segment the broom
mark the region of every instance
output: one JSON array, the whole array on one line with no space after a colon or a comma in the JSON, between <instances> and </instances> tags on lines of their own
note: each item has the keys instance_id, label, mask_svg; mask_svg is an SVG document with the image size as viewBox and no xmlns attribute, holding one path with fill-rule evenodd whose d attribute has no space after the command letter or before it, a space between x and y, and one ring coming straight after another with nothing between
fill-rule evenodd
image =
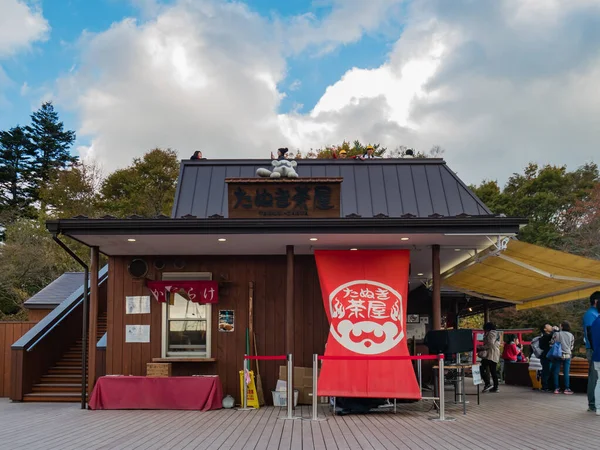
<instances>
[{"instance_id":1,"label":"broom","mask_svg":"<svg viewBox=\"0 0 600 450\"><path fill-rule=\"evenodd\" d=\"M256 364L256 385L257 395L260 407L261 405L262 407L265 403L264 395L263 391L261 378L259 368L259 362L257 359ZM255 355L258 356L256 340L256 335L257 334L253 333L254 349Z\"/></svg>"}]
</instances>

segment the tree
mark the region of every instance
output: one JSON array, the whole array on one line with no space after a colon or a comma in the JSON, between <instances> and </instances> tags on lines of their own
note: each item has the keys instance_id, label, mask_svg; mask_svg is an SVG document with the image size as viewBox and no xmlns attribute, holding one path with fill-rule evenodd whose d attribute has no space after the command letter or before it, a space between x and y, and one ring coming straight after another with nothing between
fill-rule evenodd
<instances>
[{"instance_id":1,"label":"tree","mask_svg":"<svg viewBox=\"0 0 600 450\"><path fill-rule=\"evenodd\" d=\"M459 316L459 328L466 329L476 329L480 330L483 329L484 321L484 314L475 314L470 316L462 317Z\"/></svg>"},{"instance_id":2,"label":"tree","mask_svg":"<svg viewBox=\"0 0 600 450\"><path fill-rule=\"evenodd\" d=\"M597 216L600 209L600 193L598 167L594 164L587 164L573 171L567 171L566 167L546 165L540 168L537 164L529 164L521 174L514 173L502 190L497 182L488 180L471 188L494 213L529 218L529 224L519 232L519 240L595 258L600 258L600 221ZM582 344L581 316L589 304L586 300L579 301L519 311L512 307L492 312L492 319L501 328L531 328L538 329L546 323L558 325L565 320L569 321L576 339L576 347Z\"/></svg>"},{"instance_id":3,"label":"tree","mask_svg":"<svg viewBox=\"0 0 600 450\"><path fill-rule=\"evenodd\" d=\"M173 203L179 168L179 163L176 152L170 149L164 150L156 148L150 151L141 158L134 159L133 165L125 169L117 170L104 180L101 190L101 197L102 205L106 212L119 217L124 217L134 214L146 217L154 217L162 214L170 215Z\"/></svg>"},{"instance_id":4,"label":"tree","mask_svg":"<svg viewBox=\"0 0 600 450\"><path fill-rule=\"evenodd\" d=\"M0 211L3 217L0 223L4 226L14 218L20 216L24 216L31 217L33 212L27 190L29 173L28 168L29 159L28 152L28 146L29 142L23 127L17 126L7 131L0 131Z\"/></svg>"},{"instance_id":5,"label":"tree","mask_svg":"<svg viewBox=\"0 0 600 450\"><path fill-rule=\"evenodd\" d=\"M574 205L588 195L590 190L599 179L598 167L594 164L587 164L571 172L567 171L566 167L546 165L541 168L536 164L531 163L526 167L523 174L513 174L502 190L495 181L486 180L479 185L470 187L494 213L517 217L529 218L529 225L520 232L519 239L528 242L554 248L561 248L564 232L565 224Z\"/></svg>"},{"instance_id":6,"label":"tree","mask_svg":"<svg viewBox=\"0 0 600 450\"><path fill-rule=\"evenodd\" d=\"M583 340L582 317L589 305L589 300L580 300L556 305L548 305L542 308L536 308L517 311L515 307L511 307L499 310L492 311L490 314L491 320L496 323L498 328L513 329L533 328L535 335L539 334L538 330L547 323L557 327L565 320L569 322L571 326L571 331L574 335L575 339L575 344L574 353L580 354L579 347L583 345Z\"/></svg>"},{"instance_id":7,"label":"tree","mask_svg":"<svg viewBox=\"0 0 600 450\"><path fill-rule=\"evenodd\" d=\"M81 215L93 217L99 213L99 190L102 183L100 169L94 164L74 163L69 169L55 171L49 181L40 191L40 200L47 205L47 214L52 217L59 218L69 218Z\"/></svg>"},{"instance_id":8,"label":"tree","mask_svg":"<svg viewBox=\"0 0 600 450\"><path fill-rule=\"evenodd\" d=\"M78 160L68 151L76 139L75 131L65 131L63 122L59 122L59 117L50 101L42 104L39 110L31 115L31 125L26 127L27 136L30 142L29 147L31 179L32 183L31 191L33 199L38 199L40 191L56 171L67 167ZM42 211L45 206L42 202Z\"/></svg>"},{"instance_id":9,"label":"tree","mask_svg":"<svg viewBox=\"0 0 600 450\"><path fill-rule=\"evenodd\" d=\"M573 207L569 210L564 224L565 234L563 240L563 250L576 254L587 257L600 260L600 183L596 183L594 187L590 192L585 199L577 201Z\"/></svg>"},{"instance_id":10,"label":"tree","mask_svg":"<svg viewBox=\"0 0 600 450\"><path fill-rule=\"evenodd\" d=\"M66 271L82 270L52 239L50 233L46 230L44 220L38 219L26 219L20 218L6 227L6 241L0 250L0 312L4 315L11 315L19 313L22 309L22 303ZM76 249L80 256L85 260L89 258L89 249L70 241L69 246Z\"/></svg>"}]
</instances>

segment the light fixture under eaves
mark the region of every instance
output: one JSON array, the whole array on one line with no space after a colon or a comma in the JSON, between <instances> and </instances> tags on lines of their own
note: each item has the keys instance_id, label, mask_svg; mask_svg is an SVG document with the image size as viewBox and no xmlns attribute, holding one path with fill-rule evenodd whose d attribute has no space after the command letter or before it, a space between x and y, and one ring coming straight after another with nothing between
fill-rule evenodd
<instances>
[{"instance_id":1,"label":"light fixture under eaves","mask_svg":"<svg viewBox=\"0 0 600 450\"><path fill-rule=\"evenodd\" d=\"M136 242L136 239L132 238L127 239L128 242Z\"/></svg>"},{"instance_id":2,"label":"light fixture under eaves","mask_svg":"<svg viewBox=\"0 0 600 450\"><path fill-rule=\"evenodd\" d=\"M410 239L407 237L403 237L402 236L401 241L406 241Z\"/></svg>"},{"instance_id":3,"label":"light fixture under eaves","mask_svg":"<svg viewBox=\"0 0 600 450\"><path fill-rule=\"evenodd\" d=\"M226 238L219 238L218 241L221 242L226 242Z\"/></svg>"},{"instance_id":4,"label":"light fixture under eaves","mask_svg":"<svg viewBox=\"0 0 600 450\"><path fill-rule=\"evenodd\" d=\"M454 251L459 252L462 250L459 248L455 248Z\"/></svg>"},{"instance_id":5,"label":"light fixture under eaves","mask_svg":"<svg viewBox=\"0 0 600 450\"><path fill-rule=\"evenodd\" d=\"M349 250L353 251L357 251L357 248L352 248Z\"/></svg>"},{"instance_id":6,"label":"light fixture under eaves","mask_svg":"<svg viewBox=\"0 0 600 450\"><path fill-rule=\"evenodd\" d=\"M309 241L316 241L319 239L314 237L309 239L311 240Z\"/></svg>"},{"instance_id":7,"label":"light fixture under eaves","mask_svg":"<svg viewBox=\"0 0 600 450\"><path fill-rule=\"evenodd\" d=\"M421 273L417 273L417 276L422 276L425 274Z\"/></svg>"}]
</instances>

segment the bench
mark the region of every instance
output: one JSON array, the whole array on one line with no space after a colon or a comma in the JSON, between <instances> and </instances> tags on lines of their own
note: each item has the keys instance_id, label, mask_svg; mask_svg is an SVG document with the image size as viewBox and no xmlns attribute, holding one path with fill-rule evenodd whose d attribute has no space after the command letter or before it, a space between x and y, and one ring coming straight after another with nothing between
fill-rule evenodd
<instances>
[{"instance_id":1,"label":"bench","mask_svg":"<svg viewBox=\"0 0 600 450\"><path fill-rule=\"evenodd\" d=\"M574 357L571 361L570 369L569 374L570 372L570 378L588 378L589 364L587 359L582 358L578 357ZM561 369L560 375L565 375Z\"/></svg>"}]
</instances>

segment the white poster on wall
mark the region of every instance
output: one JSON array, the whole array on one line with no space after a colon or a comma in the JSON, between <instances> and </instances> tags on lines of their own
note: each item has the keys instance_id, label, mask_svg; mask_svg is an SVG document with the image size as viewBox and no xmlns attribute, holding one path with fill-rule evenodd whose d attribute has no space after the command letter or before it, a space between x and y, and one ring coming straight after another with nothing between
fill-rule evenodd
<instances>
[{"instance_id":1,"label":"white poster on wall","mask_svg":"<svg viewBox=\"0 0 600 450\"><path fill-rule=\"evenodd\" d=\"M426 328L425 324L421 323L407 323L406 326L408 339L413 338L417 340L421 340L425 338Z\"/></svg>"},{"instance_id":2,"label":"white poster on wall","mask_svg":"<svg viewBox=\"0 0 600 450\"><path fill-rule=\"evenodd\" d=\"M126 296L126 314L146 314L150 313L150 296Z\"/></svg>"},{"instance_id":3,"label":"white poster on wall","mask_svg":"<svg viewBox=\"0 0 600 450\"><path fill-rule=\"evenodd\" d=\"M150 343L150 325L126 325L126 330L125 342L130 343Z\"/></svg>"}]
</instances>

